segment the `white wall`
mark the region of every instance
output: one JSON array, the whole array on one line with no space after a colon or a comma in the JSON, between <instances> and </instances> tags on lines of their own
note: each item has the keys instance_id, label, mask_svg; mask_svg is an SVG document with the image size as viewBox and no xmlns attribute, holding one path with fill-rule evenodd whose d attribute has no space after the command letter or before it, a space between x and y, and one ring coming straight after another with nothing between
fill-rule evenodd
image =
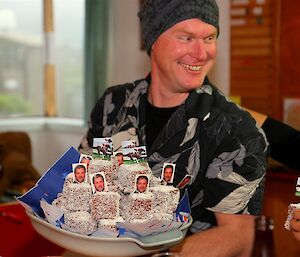
<instances>
[{"instance_id":1,"label":"white wall","mask_svg":"<svg viewBox=\"0 0 300 257\"><path fill-rule=\"evenodd\" d=\"M112 63L111 61L112 70L108 82L109 85L113 85L127 82L131 82L137 79L145 77L150 70L149 58L146 51L141 50L141 43L139 19L137 15L139 4L139 0L113 0L113 24L112 29L114 32L112 37L113 45L113 49L111 52Z\"/></svg>"},{"instance_id":2,"label":"white wall","mask_svg":"<svg viewBox=\"0 0 300 257\"><path fill-rule=\"evenodd\" d=\"M218 40L218 54L216 63L214 67L210 72L209 77L215 85L225 93L225 94L229 94L230 90L230 0L216 0L219 6L220 16L220 34Z\"/></svg>"}]
</instances>

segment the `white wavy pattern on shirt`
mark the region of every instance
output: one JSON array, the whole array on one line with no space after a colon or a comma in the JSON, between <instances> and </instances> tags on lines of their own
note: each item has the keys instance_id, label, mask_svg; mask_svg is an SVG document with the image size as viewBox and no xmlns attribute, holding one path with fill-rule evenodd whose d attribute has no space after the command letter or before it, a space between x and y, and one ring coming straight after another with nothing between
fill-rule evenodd
<instances>
[{"instance_id":1,"label":"white wavy pattern on shirt","mask_svg":"<svg viewBox=\"0 0 300 257\"><path fill-rule=\"evenodd\" d=\"M240 187L236 189L223 199L215 206L207 209L214 211L228 213L235 213L239 212L244 209L247 205L250 199L254 193L260 182L263 178L262 177L253 181L248 181L245 177L233 171L233 162L239 166L243 165L246 154L246 150L244 146L240 144L240 148L234 151L230 152L224 152L214 159L212 163L208 166L206 177L209 178L216 178L233 184L240 185Z\"/></svg>"},{"instance_id":2,"label":"white wavy pattern on shirt","mask_svg":"<svg viewBox=\"0 0 300 257\"><path fill-rule=\"evenodd\" d=\"M196 131L196 130L198 123L198 119L196 118L190 118L188 121L188 126L186 130L185 136L183 140L180 145L181 146L190 140L194 138Z\"/></svg>"},{"instance_id":3,"label":"white wavy pattern on shirt","mask_svg":"<svg viewBox=\"0 0 300 257\"><path fill-rule=\"evenodd\" d=\"M203 85L195 90L198 94L206 93L207 94L212 95L212 91L213 91L210 85L206 84Z\"/></svg>"},{"instance_id":4,"label":"white wavy pattern on shirt","mask_svg":"<svg viewBox=\"0 0 300 257\"><path fill-rule=\"evenodd\" d=\"M198 141L196 141L191 151L188 162L188 166L186 168L187 173L193 176L192 181L192 183L195 179L200 169L200 146Z\"/></svg>"},{"instance_id":5,"label":"white wavy pattern on shirt","mask_svg":"<svg viewBox=\"0 0 300 257\"><path fill-rule=\"evenodd\" d=\"M230 213L237 213L244 209L247 205L250 199L254 193L260 182L263 178L260 178L256 180L252 181L248 181L239 177L241 176L235 173L231 176L226 178L224 181L229 181L233 183L240 181L245 181L245 184L239 187L233 191L226 197L219 202L218 204L213 207L207 209L215 212Z\"/></svg>"},{"instance_id":6,"label":"white wavy pattern on shirt","mask_svg":"<svg viewBox=\"0 0 300 257\"><path fill-rule=\"evenodd\" d=\"M206 177L209 178L215 178L219 176L223 176L224 178L228 176L229 176L233 169L233 162L239 166L243 166L244 160L246 154L246 150L244 146L240 144L240 148L235 150L231 152L224 152L217 157L213 159L212 163L209 165L207 170Z\"/></svg>"},{"instance_id":7,"label":"white wavy pattern on shirt","mask_svg":"<svg viewBox=\"0 0 300 257\"><path fill-rule=\"evenodd\" d=\"M141 95L147 93L148 83L144 80L137 84L134 84L135 86L133 90L126 99L127 99L124 105L126 108L130 108L134 105L137 110L140 102L139 99Z\"/></svg>"},{"instance_id":8,"label":"white wavy pattern on shirt","mask_svg":"<svg viewBox=\"0 0 300 257\"><path fill-rule=\"evenodd\" d=\"M107 116L113 111L115 107L113 103L112 102L112 95L111 93L106 96L104 100L103 121L103 125L104 129L103 132L103 136L111 136L109 135L118 133L121 127L126 125L130 123L135 127L137 128L137 117L132 115L128 115L127 110L127 108L130 108L134 106L134 108L138 110L139 97L147 92L147 84L146 82L142 82L138 84L137 84L133 90L132 92L128 90L126 92L126 100L123 105L124 108L121 108L117 116L117 122L116 124L108 125L107 122Z\"/></svg>"},{"instance_id":9,"label":"white wavy pattern on shirt","mask_svg":"<svg viewBox=\"0 0 300 257\"><path fill-rule=\"evenodd\" d=\"M102 124L104 128L103 131L103 136L105 137L109 135L111 130L114 125L109 126L107 123L108 117L109 114L113 111L115 107L112 101L112 93L111 93L107 95L106 94L104 101L103 118L103 124Z\"/></svg>"}]
</instances>

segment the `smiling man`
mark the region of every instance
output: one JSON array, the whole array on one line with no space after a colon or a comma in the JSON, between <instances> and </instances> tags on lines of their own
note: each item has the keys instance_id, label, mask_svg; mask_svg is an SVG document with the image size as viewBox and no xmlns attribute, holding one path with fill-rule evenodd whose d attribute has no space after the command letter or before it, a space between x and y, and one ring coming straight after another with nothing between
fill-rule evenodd
<instances>
[{"instance_id":1,"label":"smiling man","mask_svg":"<svg viewBox=\"0 0 300 257\"><path fill-rule=\"evenodd\" d=\"M80 149L87 151L91 148L94 137L112 137L114 144L118 146L122 140L134 140L147 147L148 161L154 175L159 178L164 163L172 163L177 166L172 185L177 186L186 176L191 180L183 190L188 190L193 220L189 235L181 246L172 250L181 252L182 256L197 257L221 257L226 256L245 257L250 256L254 235L254 216L260 213L268 147L264 136L256 126L254 119L226 97L209 81L207 74L215 62L217 51L217 38L219 31L218 7L214 0L146 0L139 13L145 46L151 61L151 71L147 77L130 83L116 86L107 89L92 111L87 135L81 142Z\"/></svg>"}]
</instances>

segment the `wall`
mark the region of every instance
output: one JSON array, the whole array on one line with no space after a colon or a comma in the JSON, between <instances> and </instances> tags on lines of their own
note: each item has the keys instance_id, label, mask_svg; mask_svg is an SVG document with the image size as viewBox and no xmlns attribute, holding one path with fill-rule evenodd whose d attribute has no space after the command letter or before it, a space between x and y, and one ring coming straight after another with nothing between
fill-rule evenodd
<instances>
[{"instance_id":1,"label":"wall","mask_svg":"<svg viewBox=\"0 0 300 257\"><path fill-rule=\"evenodd\" d=\"M222 90L225 94L229 94L230 90L230 0L216 0L219 6L220 16L220 34L218 40L218 54L216 63L209 75L209 77L215 84L218 88Z\"/></svg>"},{"instance_id":2,"label":"wall","mask_svg":"<svg viewBox=\"0 0 300 257\"><path fill-rule=\"evenodd\" d=\"M150 69L149 58L146 52L141 49L141 42L139 22L137 15L139 4L139 0L113 0L113 25L112 30L114 31L112 38L113 49L111 53L112 63L111 61L112 71L109 80L109 86L126 82L130 82L143 77L148 73Z\"/></svg>"}]
</instances>

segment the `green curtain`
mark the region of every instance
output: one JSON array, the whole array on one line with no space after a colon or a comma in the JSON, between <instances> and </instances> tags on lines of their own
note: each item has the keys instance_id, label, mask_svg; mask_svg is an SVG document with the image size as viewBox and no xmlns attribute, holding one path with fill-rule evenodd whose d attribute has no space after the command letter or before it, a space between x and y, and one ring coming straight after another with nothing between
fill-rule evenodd
<instances>
[{"instance_id":1,"label":"green curtain","mask_svg":"<svg viewBox=\"0 0 300 257\"><path fill-rule=\"evenodd\" d=\"M86 0L85 19L85 54L84 58L85 66L84 72L85 98L85 106L84 119L87 123L91 111L97 100L103 93L106 87L107 81L107 59L109 34L109 17L111 5L111 0Z\"/></svg>"}]
</instances>

